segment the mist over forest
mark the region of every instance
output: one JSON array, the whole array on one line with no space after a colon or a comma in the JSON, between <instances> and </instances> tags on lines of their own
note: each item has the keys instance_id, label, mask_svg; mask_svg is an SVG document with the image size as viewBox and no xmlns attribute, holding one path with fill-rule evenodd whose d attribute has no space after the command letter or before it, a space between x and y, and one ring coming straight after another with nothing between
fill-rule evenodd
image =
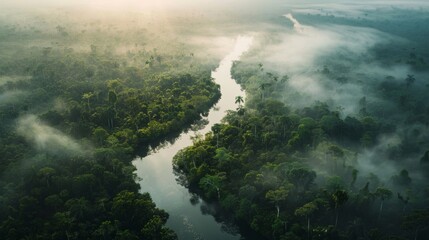
<instances>
[{"instance_id":1,"label":"mist over forest","mask_svg":"<svg viewBox=\"0 0 429 240\"><path fill-rule=\"evenodd\" d=\"M249 0L201 0L52 1L4 0L0 4L0 196L0 239L216 239L367 240L425 239L429 231L429 94L429 3L423 0L407 1ZM220 101L234 83L245 92L237 92L234 101L227 103ZM184 133L193 135L187 145L183 144ZM224 118L216 123L213 116L220 113ZM170 178L174 181L164 189L160 188ZM145 167L154 169L145 174Z\"/></svg>"}]
</instances>

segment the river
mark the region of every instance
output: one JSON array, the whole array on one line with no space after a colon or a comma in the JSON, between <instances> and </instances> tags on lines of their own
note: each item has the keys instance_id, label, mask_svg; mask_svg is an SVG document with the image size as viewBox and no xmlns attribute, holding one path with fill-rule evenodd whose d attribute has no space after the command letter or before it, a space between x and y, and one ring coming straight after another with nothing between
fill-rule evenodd
<instances>
[{"instance_id":1,"label":"river","mask_svg":"<svg viewBox=\"0 0 429 240\"><path fill-rule=\"evenodd\" d=\"M215 82L221 86L221 97L216 106L210 110L208 116L204 119L208 120L208 124L198 131L190 131L182 133L172 144L168 143L153 151L147 156L143 158L137 158L133 162L137 169L137 173L142 192L149 192L153 200L159 208L163 209L168 212L170 216L168 221L167 226L175 231L181 240L194 239L215 240L219 239L226 240L240 239L240 235L231 231L224 231L229 228L224 223L218 223L208 212L215 211L215 207L205 202L198 197L190 193L187 188L179 184L176 180L177 176L174 174L172 162L173 156L180 150L193 144L191 138L197 134L203 135L211 130L211 128L215 123L219 123L226 114L226 111L236 109L235 97L244 94L240 87L231 77L231 69L233 62L239 59L241 55L250 48L252 41L252 37L240 36L237 39L233 49L220 63L217 69L211 74Z\"/></svg>"}]
</instances>

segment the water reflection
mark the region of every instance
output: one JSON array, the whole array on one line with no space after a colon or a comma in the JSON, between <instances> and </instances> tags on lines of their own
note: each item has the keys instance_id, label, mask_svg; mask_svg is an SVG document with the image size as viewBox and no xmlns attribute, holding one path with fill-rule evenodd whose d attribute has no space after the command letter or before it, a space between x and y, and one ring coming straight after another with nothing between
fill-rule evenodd
<instances>
[{"instance_id":1,"label":"water reflection","mask_svg":"<svg viewBox=\"0 0 429 240\"><path fill-rule=\"evenodd\" d=\"M198 135L204 136L211 128L215 123L219 123L225 115L227 110L231 110L236 108L235 97L239 95L244 95L239 85L231 78L231 68L234 60L238 60L241 55L248 50L252 42L252 37L241 36L237 38L236 44L232 52L221 61L218 68L212 72L212 77L221 87L222 96L216 106L209 111L208 115L192 127L191 130L183 133L174 141L166 142L160 147L158 147L143 159L137 159L132 162L136 167L142 192L149 192L157 206L167 211L171 215L166 225L177 233L180 239L223 239L227 240L231 239L240 239L237 228L231 224L225 223L221 223L213 217L217 211L216 205L206 203L196 195L190 192L184 186L185 180L179 176L175 175L172 164L173 156L180 150L188 146L192 145L192 137Z\"/></svg>"}]
</instances>

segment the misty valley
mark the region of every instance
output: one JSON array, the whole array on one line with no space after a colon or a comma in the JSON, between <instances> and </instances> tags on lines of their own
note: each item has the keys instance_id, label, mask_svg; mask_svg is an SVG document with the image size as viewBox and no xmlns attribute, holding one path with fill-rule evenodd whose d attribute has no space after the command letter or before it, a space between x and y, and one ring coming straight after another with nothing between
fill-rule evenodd
<instances>
[{"instance_id":1,"label":"misty valley","mask_svg":"<svg viewBox=\"0 0 429 240\"><path fill-rule=\"evenodd\" d=\"M293 0L288 1L268 0L215 0L102 1L4 0L0 5L0 239L128 239L157 239L338 240L426 240L429 233L429 4L422 0L403 1Z\"/></svg>"}]
</instances>

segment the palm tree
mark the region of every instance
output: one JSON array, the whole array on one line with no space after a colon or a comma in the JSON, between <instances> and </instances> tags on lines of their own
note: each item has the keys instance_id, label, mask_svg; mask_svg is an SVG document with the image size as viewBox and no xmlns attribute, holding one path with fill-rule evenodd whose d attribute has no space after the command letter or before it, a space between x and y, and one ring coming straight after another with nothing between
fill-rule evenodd
<instances>
[{"instance_id":1,"label":"palm tree","mask_svg":"<svg viewBox=\"0 0 429 240\"><path fill-rule=\"evenodd\" d=\"M349 197L348 198L348 193L344 190L337 190L336 192L332 194L332 200L334 201L335 205L335 214L336 212L335 221L335 227L337 227L338 221L338 208L342 205L347 201Z\"/></svg>"},{"instance_id":2,"label":"palm tree","mask_svg":"<svg viewBox=\"0 0 429 240\"><path fill-rule=\"evenodd\" d=\"M271 86L273 84L269 83L262 83L262 85L261 83L259 87L261 90L261 99L264 100L265 98L265 92L266 88Z\"/></svg>"},{"instance_id":3,"label":"palm tree","mask_svg":"<svg viewBox=\"0 0 429 240\"><path fill-rule=\"evenodd\" d=\"M82 99L87 100L88 111L89 109L90 111L90 97L91 99L94 95L94 93L90 92L86 93L84 93L82 97Z\"/></svg>"},{"instance_id":4,"label":"palm tree","mask_svg":"<svg viewBox=\"0 0 429 240\"><path fill-rule=\"evenodd\" d=\"M414 83L416 79L415 79L414 75L412 75L408 74L406 80L405 78L406 84L406 86L409 87Z\"/></svg>"},{"instance_id":5,"label":"palm tree","mask_svg":"<svg viewBox=\"0 0 429 240\"><path fill-rule=\"evenodd\" d=\"M244 102L244 100L242 96L236 96L235 99L235 104L238 104L240 107Z\"/></svg>"}]
</instances>

